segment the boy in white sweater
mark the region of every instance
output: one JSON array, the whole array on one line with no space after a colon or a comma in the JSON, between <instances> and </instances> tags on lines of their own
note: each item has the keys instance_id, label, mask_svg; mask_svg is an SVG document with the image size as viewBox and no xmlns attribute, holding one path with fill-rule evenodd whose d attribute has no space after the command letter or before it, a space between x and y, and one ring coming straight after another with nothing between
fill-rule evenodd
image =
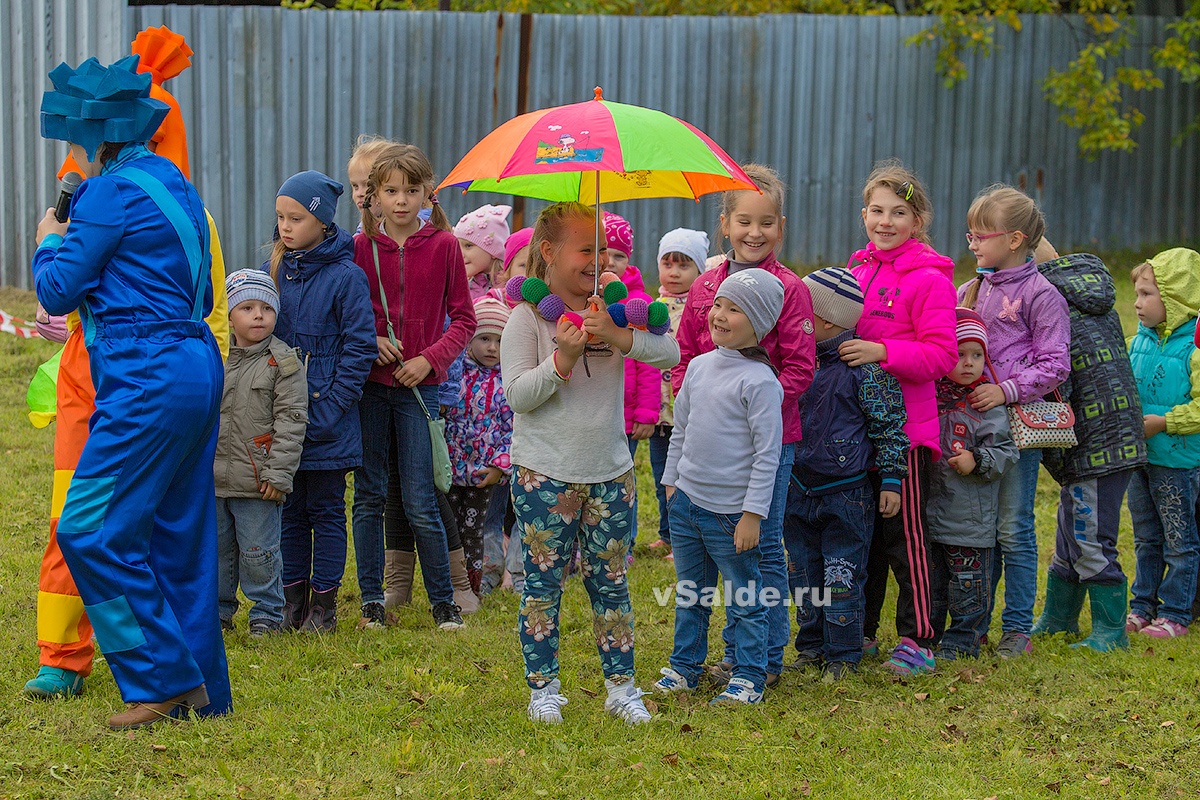
<instances>
[{"instance_id":1,"label":"boy in white sweater","mask_svg":"<svg viewBox=\"0 0 1200 800\"><path fill-rule=\"evenodd\" d=\"M663 477L668 497L670 529L677 575L674 650L655 688L664 694L695 689L707 655L708 627L719 573L724 576L726 613L731 619L737 656L732 679L713 705L761 702L766 676L767 611L769 604L785 601L761 583L759 541L760 522L769 512L781 448L783 389L759 341L774 328L783 307L784 287L779 279L763 269L751 268L729 275L718 289L707 323L717 349L693 359L675 403L675 424Z\"/></svg>"}]
</instances>

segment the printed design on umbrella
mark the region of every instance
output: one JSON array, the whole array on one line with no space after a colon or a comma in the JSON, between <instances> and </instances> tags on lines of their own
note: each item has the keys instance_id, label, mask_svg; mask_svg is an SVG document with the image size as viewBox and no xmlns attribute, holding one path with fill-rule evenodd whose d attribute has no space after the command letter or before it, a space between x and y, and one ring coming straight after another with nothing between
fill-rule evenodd
<instances>
[{"instance_id":1,"label":"printed design on umbrella","mask_svg":"<svg viewBox=\"0 0 1200 800\"><path fill-rule=\"evenodd\" d=\"M539 137L534 164L584 163L598 163L603 159L604 147L590 148L586 146L590 141L590 131L584 130L578 132L578 137L569 132L557 133L563 129L563 125L548 125L546 137L557 141L552 144Z\"/></svg>"},{"instance_id":2,"label":"printed design on umbrella","mask_svg":"<svg viewBox=\"0 0 1200 800\"><path fill-rule=\"evenodd\" d=\"M633 170L635 171L613 173L639 189L647 189L651 188L651 172L648 170Z\"/></svg>"}]
</instances>

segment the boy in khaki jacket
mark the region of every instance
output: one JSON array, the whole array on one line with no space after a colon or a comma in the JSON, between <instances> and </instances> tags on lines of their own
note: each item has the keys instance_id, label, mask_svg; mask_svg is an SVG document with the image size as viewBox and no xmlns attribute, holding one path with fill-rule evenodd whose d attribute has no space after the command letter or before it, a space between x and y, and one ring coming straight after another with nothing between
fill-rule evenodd
<instances>
[{"instance_id":1,"label":"boy in khaki jacket","mask_svg":"<svg viewBox=\"0 0 1200 800\"><path fill-rule=\"evenodd\" d=\"M293 476L299 464L308 419L306 373L298 352L273 335L279 303L278 292L269 274L255 270L239 270L226 279L232 340L226 367L218 438L214 466L217 498L219 611L223 630L232 630L239 584L252 605L249 612L249 634L259 637L279 630L282 623L283 592L280 547L282 502L292 489Z\"/></svg>"}]
</instances>

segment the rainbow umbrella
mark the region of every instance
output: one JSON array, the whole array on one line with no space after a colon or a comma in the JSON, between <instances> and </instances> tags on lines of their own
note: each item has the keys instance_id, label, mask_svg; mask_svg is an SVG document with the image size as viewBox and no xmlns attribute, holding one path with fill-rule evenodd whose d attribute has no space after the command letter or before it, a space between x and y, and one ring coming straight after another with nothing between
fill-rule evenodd
<instances>
[{"instance_id":1,"label":"rainbow umbrella","mask_svg":"<svg viewBox=\"0 0 1200 800\"><path fill-rule=\"evenodd\" d=\"M757 190L756 185L720 147L696 127L660 111L604 100L599 86L592 100L523 114L501 125L469 151L437 188L456 186L465 191L484 191L536 198L554 202L575 200L597 207L597 251L601 234L600 203L642 198L685 197L696 199L705 194L731 190Z\"/></svg>"}]
</instances>

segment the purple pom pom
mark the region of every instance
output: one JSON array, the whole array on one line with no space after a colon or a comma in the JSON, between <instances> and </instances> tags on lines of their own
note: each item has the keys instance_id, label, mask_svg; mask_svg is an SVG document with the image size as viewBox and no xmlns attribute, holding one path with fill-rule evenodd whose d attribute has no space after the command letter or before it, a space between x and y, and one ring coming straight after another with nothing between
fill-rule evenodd
<instances>
[{"instance_id":1,"label":"purple pom pom","mask_svg":"<svg viewBox=\"0 0 1200 800\"><path fill-rule=\"evenodd\" d=\"M658 325L652 325L648 326L648 331L653 334L658 335L663 335L669 332L670 328L670 322Z\"/></svg>"},{"instance_id":2,"label":"purple pom pom","mask_svg":"<svg viewBox=\"0 0 1200 800\"><path fill-rule=\"evenodd\" d=\"M562 316L566 309L564 301L557 295L553 294L548 294L537 305L539 312L543 318L550 322L557 323L558 319Z\"/></svg>"},{"instance_id":3,"label":"purple pom pom","mask_svg":"<svg viewBox=\"0 0 1200 800\"><path fill-rule=\"evenodd\" d=\"M509 301L514 304L522 302L523 298L521 291L521 286L527 278L523 274L512 278L506 283L505 294Z\"/></svg>"},{"instance_id":4,"label":"purple pom pom","mask_svg":"<svg viewBox=\"0 0 1200 800\"><path fill-rule=\"evenodd\" d=\"M639 328L644 328L647 326L649 305L644 299L636 297L628 300L625 304L625 315L629 325Z\"/></svg>"},{"instance_id":5,"label":"purple pom pom","mask_svg":"<svg viewBox=\"0 0 1200 800\"><path fill-rule=\"evenodd\" d=\"M619 303L614 303L609 305L607 309L615 324L619 327L624 328L628 325L625 306Z\"/></svg>"}]
</instances>

